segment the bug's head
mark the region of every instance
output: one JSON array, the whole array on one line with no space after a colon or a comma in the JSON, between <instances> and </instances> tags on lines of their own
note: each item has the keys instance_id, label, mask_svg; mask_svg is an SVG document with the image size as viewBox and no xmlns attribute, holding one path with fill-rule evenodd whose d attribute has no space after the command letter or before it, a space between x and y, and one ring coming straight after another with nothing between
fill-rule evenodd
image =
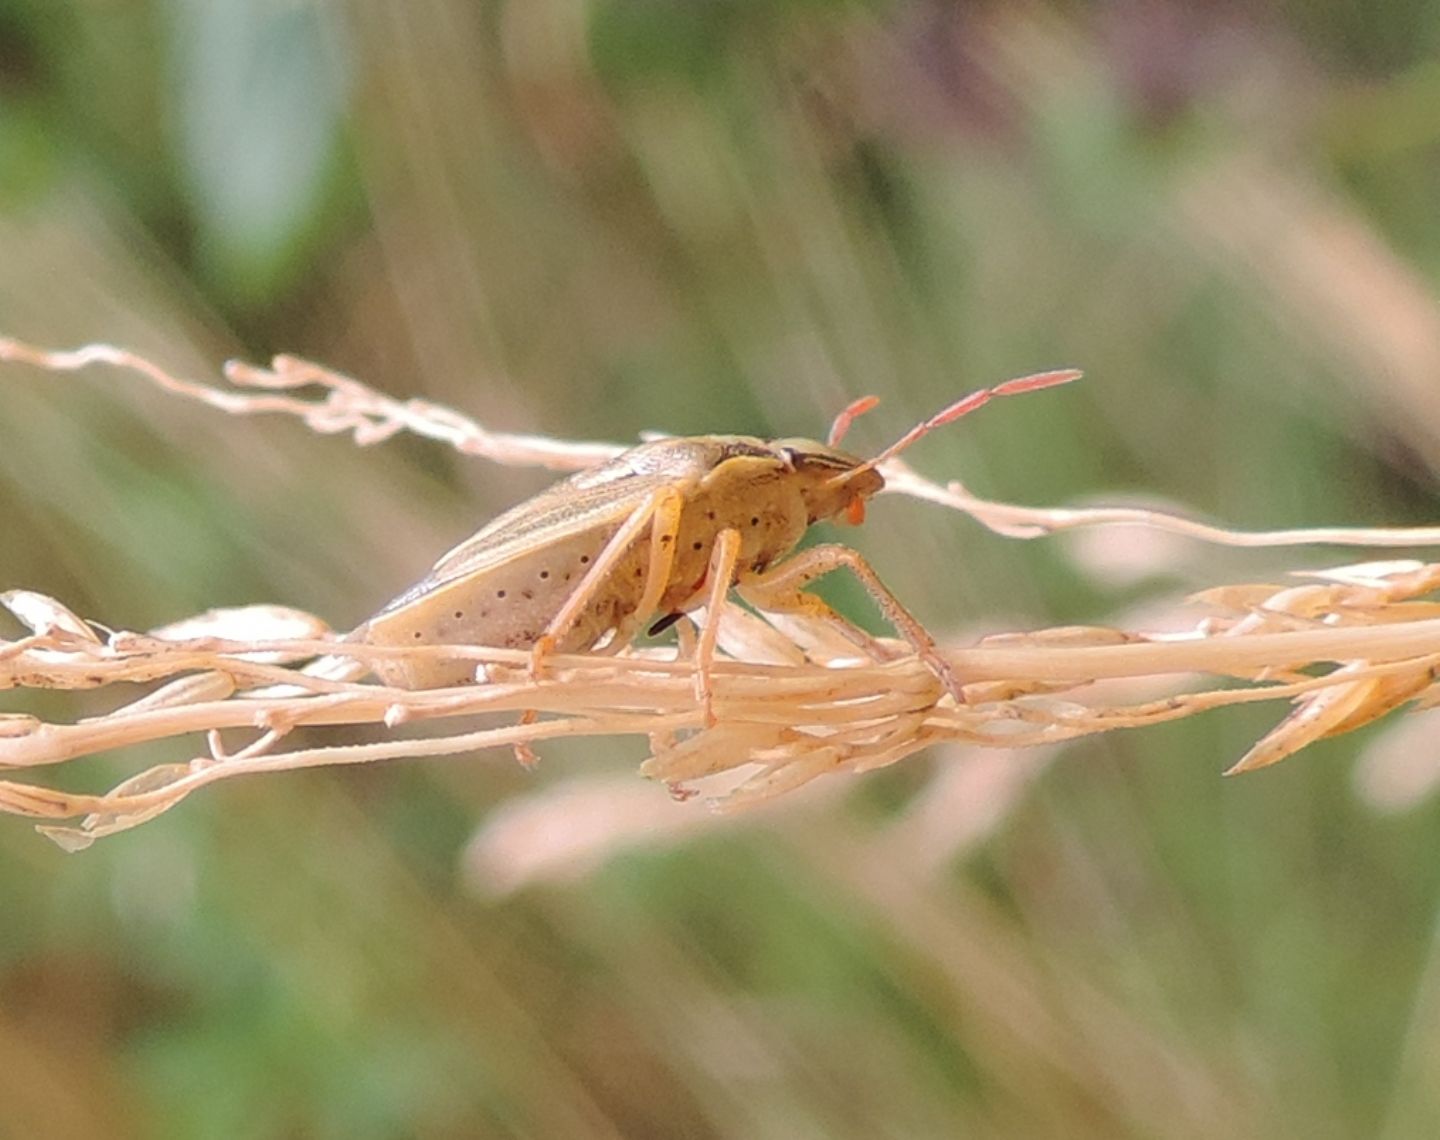
<instances>
[{"instance_id":1,"label":"bug's head","mask_svg":"<svg viewBox=\"0 0 1440 1140\"><path fill-rule=\"evenodd\" d=\"M820 519L839 518L857 524L863 520L865 501L885 486L883 476L864 459L827 444L805 439L781 439L772 444L797 476L799 489L810 523Z\"/></svg>"},{"instance_id":2,"label":"bug's head","mask_svg":"<svg viewBox=\"0 0 1440 1140\"><path fill-rule=\"evenodd\" d=\"M933 430L958 419L996 397L1017 394L1070 382L1080 377L1081 372L1068 369L1030 375L971 393L919 424L872 458L861 459L836 447L856 418L879 404L877 397L867 396L853 402L836 417L826 444L801 440L783 440L776 443L798 472L814 471L816 479L801 481L802 492L812 521L821 518L843 517L855 525L863 521L865 501L885 486L878 467Z\"/></svg>"}]
</instances>

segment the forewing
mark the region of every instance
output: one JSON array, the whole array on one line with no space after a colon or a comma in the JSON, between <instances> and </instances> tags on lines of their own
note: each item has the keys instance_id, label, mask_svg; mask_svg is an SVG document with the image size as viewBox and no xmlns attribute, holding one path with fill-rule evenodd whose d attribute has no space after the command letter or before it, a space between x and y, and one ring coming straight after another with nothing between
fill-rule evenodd
<instances>
[{"instance_id":1,"label":"forewing","mask_svg":"<svg viewBox=\"0 0 1440 1140\"><path fill-rule=\"evenodd\" d=\"M381 614L393 612L448 584L504 564L517 557L536 553L546 546L589 531L616 530L658 487L677 482L674 475L661 472L624 474L597 485L586 486L573 479L566 480L507 511L441 557L424 578L381 610Z\"/></svg>"}]
</instances>

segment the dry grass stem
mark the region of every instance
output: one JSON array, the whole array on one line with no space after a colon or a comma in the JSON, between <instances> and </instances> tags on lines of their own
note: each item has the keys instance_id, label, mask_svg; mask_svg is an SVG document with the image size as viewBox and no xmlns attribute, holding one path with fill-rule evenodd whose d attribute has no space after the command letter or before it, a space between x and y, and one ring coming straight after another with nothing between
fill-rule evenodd
<instances>
[{"instance_id":1,"label":"dry grass stem","mask_svg":"<svg viewBox=\"0 0 1440 1140\"><path fill-rule=\"evenodd\" d=\"M124 683L164 683L146 696L74 723L54 723L25 713L0 716L0 768L34 769L148 741L193 736L206 744L191 760L149 768L99 796L66 792L25 781L0 780L0 811L48 821L40 830L71 850L148 820L208 783L244 774L530 746L566 736L635 735L647 737L650 753L640 770L683 796L706 778L741 769L749 776L717 802L728 809L758 803L831 771L861 772L895 762L932 743L951 740L1013 749L1168 721L1231 704L1285 699L1293 708L1231 771L1271 765L1318 738L1351 730L1404 704L1435 704L1440 652L1440 563L1393 561L1342 567L1287 584L1225 585L1192 598L1197 615L1187 632L1166 634L1074 627L992 637L945 653L967 685L958 704L903 642L884 642L869 656L822 621L724 608L719 619L712 727L696 704L688 637L678 650L628 647L619 653L558 656L544 680L528 677L528 652L467 646L391 649L343 642L314 616L276 606L217 611L150 633L106 631L41 594L16 590L0 599L30 633L0 643L0 689L98 689ZM363 445L406 429L499 462L577 469L621 449L491 433L454 411L418 401L396 402L313 364L282 356L267 370L231 364L232 391L178 379L134 355L101 344L61 353L0 339L0 358L65 371L101 361L134 369L165 389L235 414L293 414L320 432L349 432ZM1324 530L1242 534L1147 510L1021 508L973 499L957 486L941 487L892 462L887 471L891 489L964 510L999 532L1025 535L1121 521L1241 546L1323 541L1381 546L1440 542L1440 530ZM368 682L372 662L400 653L473 661L488 683L420 692ZM361 744L290 747L295 729L332 725L372 725L375 739ZM293 393L314 384L324 395L312 401ZM532 722L515 722L528 709L542 714Z\"/></svg>"},{"instance_id":2,"label":"dry grass stem","mask_svg":"<svg viewBox=\"0 0 1440 1140\"><path fill-rule=\"evenodd\" d=\"M454 410L419 399L396 401L349 377L300 358L283 355L275 357L269 370L238 361L227 362L224 372L235 388L228 390L174 376L139 355L105 344L92 344L65 351L48 351L10 338L0 337L0 361L28 363L50 371L75 371L99 363L137 371L162 389L235 415L284 414L299 417L310 429L323 434L350 433L359 446L380 443L403 430L448 444L461 452L506 464L573 470L600 463L624 449L615 445L592 443L562 443L541 437L491 432ZM322 395L312 400L291 393L306 389L319 389Z\"/></svg>"}]
</instances>

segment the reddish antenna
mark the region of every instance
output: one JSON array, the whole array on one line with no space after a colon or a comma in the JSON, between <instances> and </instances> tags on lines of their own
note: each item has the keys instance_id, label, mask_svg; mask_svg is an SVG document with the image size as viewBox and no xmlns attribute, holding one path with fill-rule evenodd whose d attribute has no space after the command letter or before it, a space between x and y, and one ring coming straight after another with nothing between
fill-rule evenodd
<instances>
[{"instance_id":1,"label":"reddish antenna","mask_svg":"<svg viewBox=\"0 0 1440 1140\"><path fill-rule=\"evenodd\" d=\"M876 407L880 401L878 396L868 395L856 399L839 413L832 424L827 441L829 446L834 447L838 445L853 423L855 419Z\"/></svg>"},{"instance_id":2,"label":"reddish antenna","mask_svg":"<svg viewBox=\"0 0 1440 1140\"><path fill-rule=\"evenodd\" d=\"M998 397L1022 394L1071 382L1083 376L1078 369L1062 369L1035 374L1007 381L993 387L972 392L913 428L891 445L853 469L835 477L835 481L848 480L863 471L873 468L902 451L933 430L957 420ZM872 396L857 400L839 414L831 431L830 444L834 445L858 416L874 407L878 400Z\"/></svg>"}]
</instances>

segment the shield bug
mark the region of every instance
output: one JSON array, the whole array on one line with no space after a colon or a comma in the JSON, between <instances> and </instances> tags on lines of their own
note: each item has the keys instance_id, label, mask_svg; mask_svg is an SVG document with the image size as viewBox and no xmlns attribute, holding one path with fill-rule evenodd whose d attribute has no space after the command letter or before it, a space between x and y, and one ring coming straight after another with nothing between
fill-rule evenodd
<instances>
[{"instance_id":1,"label":"shield bug","mask_svg":"<svg viewBox=\"0 0 1440 1140\"><path fill-rule=\"evenodd\" d=\"M872 458L857 457L837 447L853 419L876 404L874 397L856 401L837 416L827 441L720 436L662 438L641 444L596 467L579 472L503 514L442 557L425 577L352 632L352 639L383 646L454 644L531 649L533 674L539 676L552 652L618 651L652 620L654 633L702 604L709 615L696 647L696 691L710 720L710 675L720 609L732 588L758 609L821 616L870 652L879 650L874 640L803 589L811 580L845 567L858 579L886 617L957 701L963 699L959 680L929 634L889 590L859 552L839 544L819 545L791 554L808 526L822 519L863 522L866 501L885 485L878 466L925 435L996 398L1058 385L1081 375L1069 369L1024 377L972 393L926 420ZM379 661L374 669L385 683L408 688L441 687L475 681L475 663L420 655Z\"/></svg>"}]
</instances>

